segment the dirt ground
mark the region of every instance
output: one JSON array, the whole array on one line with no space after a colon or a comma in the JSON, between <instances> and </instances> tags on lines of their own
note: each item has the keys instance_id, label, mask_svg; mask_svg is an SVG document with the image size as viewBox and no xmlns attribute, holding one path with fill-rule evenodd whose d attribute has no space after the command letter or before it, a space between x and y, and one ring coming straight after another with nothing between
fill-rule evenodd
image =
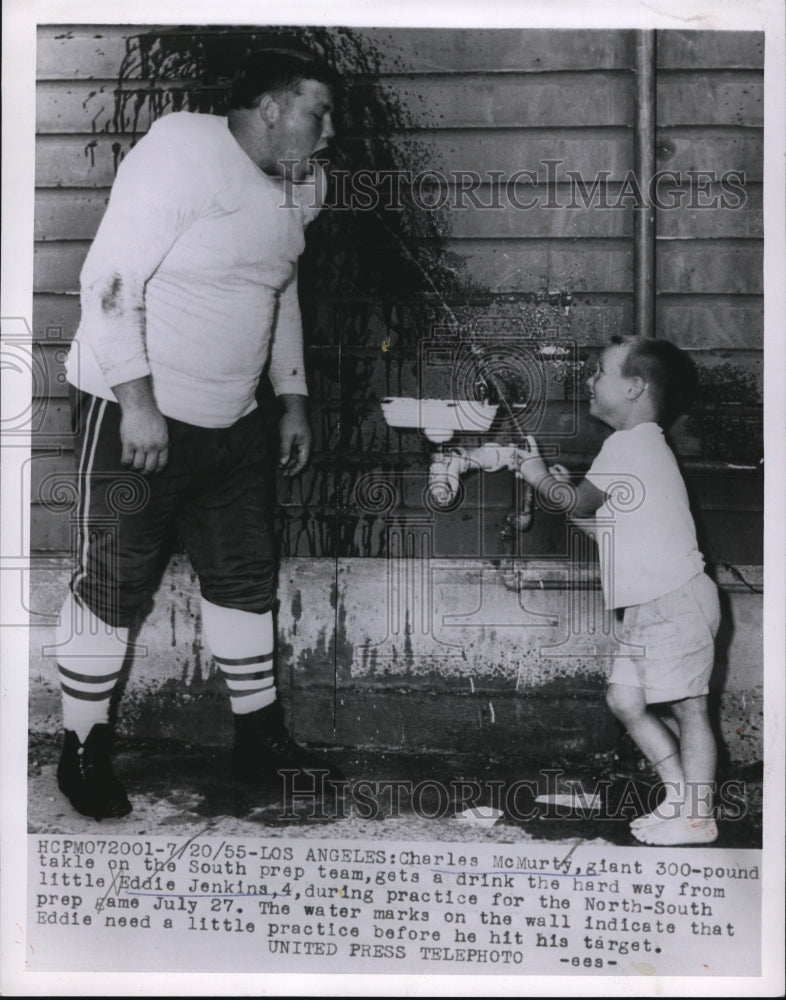
<instances>
[{"instance_id":1,"label":"dirt ground","mask_svg":"<svg viewBox=\"0 0 786 1000\"><path fill-rule=\"evenodd\" d=\"M342 769L348 780L343 788L287 798L281 781L255 789L229 778L229 752L166 742L117 742L114 765L134 806L132 814L121 819L100 821L101 834L293 838L438 842L592 842L638 847L627 826L656 797L655 776L641 769L637 760L622 761L613 753L577 764L555 763L546 768L521 761L481 761L454 756L420 755L374 751L331 751L328 758ZM57 788L55 775L60 739L31 736L28 779L28 828L30 833L95 834L98 823L75 812ZM718 847L761 847L761 767L727 768L719 780L732 783L733 809L719 819ZM495 807L500 813L485 820L480 807ZM551 801L535 801L545 793Z\"/></svg>"}]
</instances>

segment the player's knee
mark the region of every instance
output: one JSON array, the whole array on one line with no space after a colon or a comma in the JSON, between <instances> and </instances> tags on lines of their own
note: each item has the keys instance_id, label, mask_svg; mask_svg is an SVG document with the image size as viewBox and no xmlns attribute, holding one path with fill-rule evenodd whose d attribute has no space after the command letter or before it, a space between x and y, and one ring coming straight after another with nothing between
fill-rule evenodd
<instances>
[{"instance_id":1,"label":"player's knee","mask_svg":"<svg viewBox=\"0 0 786 1000\"><path fill-rule=\"evenodd\" d=\"M87 579L78 584L74 589L79 600L101 621L116 627L128 627L145 617L152 607L153 585L148 581L110 586Z\"/></svg>"},{"instance_id":2,"label":"player's knee","mask_svg":"<svg viewBox=\"0 0 786 1000\"><path fill-rule=\"evenodd\" d=\"M263 614L275 610L277 603L275 579L258 581L253 583L244 580L241 584L234 584L230 581L225 582L200 579L200 586L202 597L215 606L245 611L256 614Z\"/></svg>"}]
</instances>

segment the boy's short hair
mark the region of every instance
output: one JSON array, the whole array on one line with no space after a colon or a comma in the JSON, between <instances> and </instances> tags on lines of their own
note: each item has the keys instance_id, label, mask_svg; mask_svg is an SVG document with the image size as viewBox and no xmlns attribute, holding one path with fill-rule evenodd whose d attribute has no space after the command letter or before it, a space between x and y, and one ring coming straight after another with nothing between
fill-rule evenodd
<instances>
[{"instance_id":1,"label":"boy's short hair","mask_svg":"<svg viewBox=\"0 0 786 1000\"><path fill-rule=\"evenodd\" d=\"M656 409L657 422L664 427L670 426L677 417L688 410L695 397L698 386L698 377L695 365L687 353L668 341L637 336L613 336L610 342L613 346L629 346L620 371L626 377L641 377L648 384Z\"/></svg>"},{"instance_id":2,"label":"boy's short hair","mask_svg":"<svg viewBox=\"0 0 786 1000\"><path fill-rule=\"evenodd\" d=\"M297 90L304 80L314 80L336 88L339 82L339 76L314 54L304 50L289 48L268 48L251 52L232 80L227 103L228 109L250 109L256 107L263 95Z\"/></svg>"}]
</instances>

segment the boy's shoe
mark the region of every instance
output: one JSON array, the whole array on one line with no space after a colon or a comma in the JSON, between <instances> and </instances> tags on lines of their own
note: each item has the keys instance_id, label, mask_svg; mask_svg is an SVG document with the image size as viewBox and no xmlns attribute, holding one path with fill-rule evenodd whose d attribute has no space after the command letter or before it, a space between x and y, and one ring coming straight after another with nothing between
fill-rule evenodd
<instances>
[{"instance_id":1,"label":"boy's shoe","mask_svg":"<svg viewBox=\"0 0 786 1000\"><path fill-rule=\"evenodd\" d=\"M291 738L283 721L283 710L277 700L265 708L246 714L234 714L235 740L232 756L232 768L235 775L240 780L268 786L279 783L278 770L294 770L307 774L310 787L314 787L321 779L328 781L344 781L344 775L335 765L302 747Z\"/></svg>"},{"instance_id":2,"label":"boy's shoe","mask_svg":"<svg viewBox=\"0 0 786 1000\"><path fill-rule=\"evenodd\" d=\"M57 770L58 786L77 812L98 820L105 818L119 818L130 813L132 808L124 789L113 773L110 754L112 734L110 726L106 724L95 724L82 745L75 732L66 729L63 748Z\"/></svg>"}]
</instances>

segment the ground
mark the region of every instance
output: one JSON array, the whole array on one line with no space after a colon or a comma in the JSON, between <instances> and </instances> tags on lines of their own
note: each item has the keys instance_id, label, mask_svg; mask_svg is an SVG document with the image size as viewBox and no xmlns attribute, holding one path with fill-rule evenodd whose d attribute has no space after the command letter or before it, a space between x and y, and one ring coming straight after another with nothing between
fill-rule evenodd
<instances>
[{"instance_id":1,"label":"ground","mask_svg":"<svg viewBox=\"0 0 786 1000\"><path fill-rule=\"evenodd\" d=\"M341 795L307 796L282 803L282 784L255 790L229 779L227 751L159 741L139 743L118 741L114 762L135 809L127 818L101 821L101 834L133 835L219 836L439 842L589 842L636 846L627 825L656 795L654 776L614 752L578 763L556 762L545 767L522 761L481 761L464 757L375 751L331 751L328 758L346 773L349 783ZM60 740L49 736L30 736L28 828L32 834L95 834L97 822L78 815L57 789L55 773ZM732 784L731 810L719 822L718 847L761 847L761 767L728 767L720 778ZM478 807L501 806L499 817L483 818ZM555 802L535 802L541 794L564 796ZM573 805L566 804L565 794L574 795ZM468 819L456 818L468 806Z\"/></svg>"}]
</instances>

